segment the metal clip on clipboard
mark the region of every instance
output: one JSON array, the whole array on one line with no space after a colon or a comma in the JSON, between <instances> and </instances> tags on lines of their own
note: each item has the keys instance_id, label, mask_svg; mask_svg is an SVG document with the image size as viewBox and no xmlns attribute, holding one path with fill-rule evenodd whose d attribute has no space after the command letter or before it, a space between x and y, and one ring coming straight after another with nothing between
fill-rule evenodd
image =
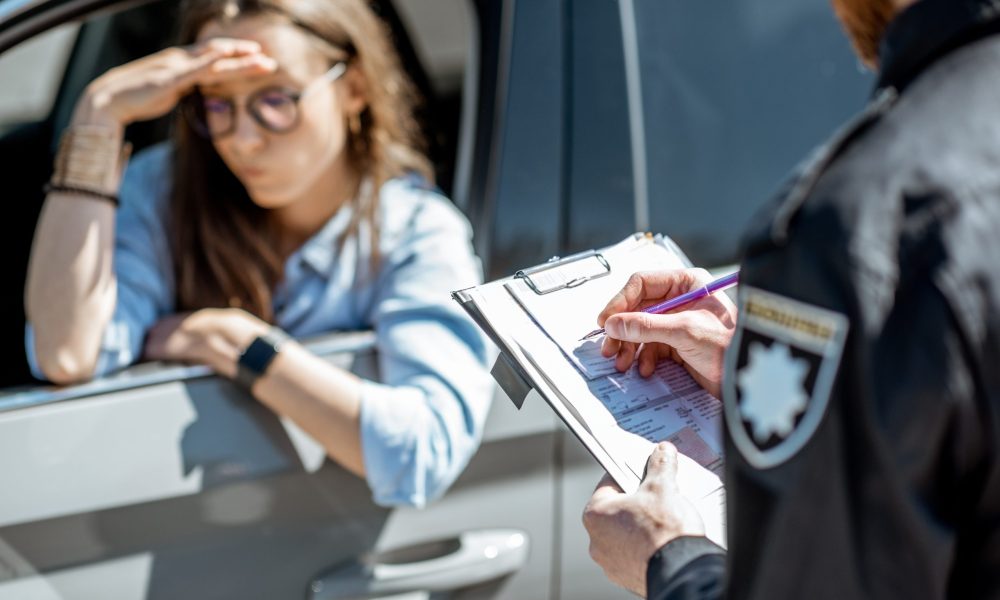
<instances>
[{"instance_id":1,"label":"metal clip on clipboard","mask_svg":"<svg viewBox=\"0 0 1000 600\"><path fill-rule=\"evenodd\" d=\"M589 281L609 275L611 271L610 265L603 255L594 249L563 258L555 257L544 263L534 267L517 271L513 278L523 280L532 291L539 295L548 294L559 290L577 287ZM493 376L518 409L520 409L526 397L533 388L524 375L522 370L506 353L501 352L496 361L491 372Z\"/></svg>"},{"instance_id":2,"label":"metal clip on clipboard","mask_svg":"<svg viewBox=\"0 0 1000 600\"><path fill-rule=\"evenodd\" d=\"M543 264L516 272L514 277L522 280L535 294L542 295L565 289L577 287L589 281L609 275L611 271L610 265L603 255L594 249L563 258L555 257Z\"/></svg>"}]
</instances>

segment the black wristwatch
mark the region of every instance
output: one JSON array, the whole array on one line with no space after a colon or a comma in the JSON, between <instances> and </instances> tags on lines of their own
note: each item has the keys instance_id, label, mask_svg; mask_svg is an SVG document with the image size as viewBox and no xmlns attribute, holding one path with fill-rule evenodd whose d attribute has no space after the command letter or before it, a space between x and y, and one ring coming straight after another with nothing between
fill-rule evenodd
<instances>
[{"instance_id":1,"label":"black wristwatch","mask_svg":"<svg viewBox=\"0 0 1000 600\"><path fill-rule=\"evenodd\" d=\"M235 381L243 387L249 390L256 380L265 373L267 369L279 352L281 347L290 337L278 328L271 328L268 332L256 337L242 352L237 362L237 370Z\"/></svg>"}]
</instances>

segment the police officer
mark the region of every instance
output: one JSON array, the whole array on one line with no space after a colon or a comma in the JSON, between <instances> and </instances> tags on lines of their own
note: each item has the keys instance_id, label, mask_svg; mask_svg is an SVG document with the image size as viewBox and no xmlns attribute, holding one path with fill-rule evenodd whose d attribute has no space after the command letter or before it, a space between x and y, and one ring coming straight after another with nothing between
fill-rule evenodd
<instances>
[{"instance_id":1,"label":"police officer","mask_svg":"<svg viewBox=\"0 0 1000 600\"><path fill-rule=\"evenodd\" d=\"M638 275L599 318L611 338L604 351L627 365L639 351L640 369L668 353L723 398L727 422L728 557L703 536L699 516L676 491L676 451L664 443L650 457L645 480L637 494L625 495L607 478L596 490L584 514L593 556L613 580L649 598L885 599L1000 598L1000 0L833 0L861 58L879 68L880 77L871 104L808 161L746 239L736 327L726 324L733 307L716 297L681 313L657 316L629 313L645 300L691 289L703 275L694 272Z\"/></svg>"}]
</instances>

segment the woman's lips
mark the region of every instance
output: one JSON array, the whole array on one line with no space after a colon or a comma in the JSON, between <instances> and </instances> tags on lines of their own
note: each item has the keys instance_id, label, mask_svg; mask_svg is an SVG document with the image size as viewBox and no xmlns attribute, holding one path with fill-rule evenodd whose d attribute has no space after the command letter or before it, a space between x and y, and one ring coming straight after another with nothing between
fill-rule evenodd
<instances>
[{"instance_id":1,"label":"woman's lips","mask_svg":"<svg viewBox=\"0 0 1000 600\"><path fill-rule=\"evenodd\" d=\"M250 179L254 179L262 177L266 173L263 169L256 167L244 167L239 170L240 175L246 178Z\"/></svg>"}]
</instances>

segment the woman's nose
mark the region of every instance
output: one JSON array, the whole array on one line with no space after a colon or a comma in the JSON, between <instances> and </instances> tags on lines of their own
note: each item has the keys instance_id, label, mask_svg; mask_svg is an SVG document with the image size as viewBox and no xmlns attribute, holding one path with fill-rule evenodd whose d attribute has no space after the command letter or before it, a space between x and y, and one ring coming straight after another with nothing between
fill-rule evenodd
<instances>
[{"instance_id":1,"label":"woman's nose","mask_svg":"<svg viewBox=\"0 0 1000 600\"><path fill-rule=\"evenodd\" d=\"M235 118L234 129L232 135L232 142L238 152L242 154L251 154L261 149L266 141L264 133L248 111L243 108L240 108L235 111L234 120Z\"/></svg>"}]
</instances>

